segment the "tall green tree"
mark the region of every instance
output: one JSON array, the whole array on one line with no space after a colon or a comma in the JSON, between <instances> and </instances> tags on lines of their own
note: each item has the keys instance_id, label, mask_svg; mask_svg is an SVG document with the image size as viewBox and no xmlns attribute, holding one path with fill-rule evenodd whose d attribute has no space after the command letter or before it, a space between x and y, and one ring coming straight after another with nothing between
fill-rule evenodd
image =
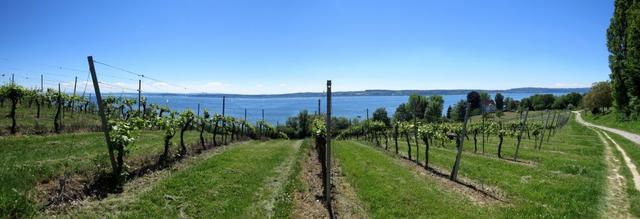
<instances>
[{"instance_id":1,"label":"tall green tree","mask_svg":"<svg viewBox=\"0 0 640 219\"><path fill-rule=\"evenodd\" d=\"M610 25L607 31L607 46L610 53L609 56L609 65L611 72L610 76L611 80L613 98L617 109L628 116L629 114L628 106L630 101L627 79L625 63L627 59L627 50L628 46L627 41L627 29L629 25L628 20L628 11L634 2L630 0L615 0L614 5L615 7L613 17L611 18Z\"/></svg>"},{"instance_id":2,"label":"tall green tree","mask_svg":"<svg viewBox=\"0 0 640 219\"><path fill-rule=\"evenodd\" d=\"M465 113L467 101L461 100L455 104L453 108L453 110L451 114L451 118L452 120L460 122L464 120Z\"/></svg>"},{"instance_id":3,"label":"tall green tree","mask_svg":"<svg viewBox=\"0 0 640 219\"><path fill-rule=\"evenodd\" d=\"M530 99L531 101L532 106L534 110L539 110L550 109L552 106L555 100L556 99L554 95L550 94L536 94L531 96L527 99Z\"/></svg>"},{"instance_id":4,"label":"tall green tree","mask_svg":"<svg viewBox=\"0 0 640 219\"><path fill-rule=\"evenodd\" d=\"M442 118L444 105L444 100L442 96L438 95L433 95L428 97L428 101L427 106L425 112L424 119L425 119L430 122L438 122Z\"/></svg>"},{"instance_id":5,"label":"tall green tree","mask_svg":"<svg viewBox=\"0 0 640 219\"><path fill-rule=\"evenodd\" d=\"M386 127L391 127L391 122L386 109L382 107L377 109L376 109L373 114L373 120L375 121L379 121L384 123Z\"/></svg>"},{"instance_id":6,"label":"tall green tree","mask_svg":"<svg viewBox=\"0 0 640 219\"><path fill-rule=\"evenodd\" d=\"M496 93L495 98L495 100L496 108L501 111L504 110L504 96L500 93Z\"/></svg>"},{"instance_id":7,"label":"tall green tree","mask_svg":"<svg viewBox=\"0 0 640 219\"><path fill-rule=\"evenodd\" d=\"M584 107L590 110L594 113L600 112L612 105L612 89L609 82L598 82L593 84L590 92L586 94L583 101L584 103Z\"/></svg>"},{"instance_id":8,"label":"tall green tree","mask_svg":"<svg viewBox=\"0 0 640 219\"><path fill-rule=\"evenodd\" d=\"M640 115L640 1L635 0L631 7L627 12L627 22L628 28L626 34L627 51L625 59L625 67L624 74L626 78L625 84L628 89L630 98L629 107L634 116Z\"/></svg>"},{"instance_id":9,"label":"tall green tree","mask_svg":"<svg viewBox=\"0 0 640 219\"><path fill-rule=\"evenodd\" d=\"M408 121L412 119L412 117L411 113L407 111L407 107L408 108L406 103L401 103L396 109L396 110L394 114L394 120L397 121Z\"/></svg>"},{"instance_id":10,"label":"tall green tree","mask_svg":"<svg viewBox=\"0 0 640 219\"><path fill-rule=\"evenodd\" d=\"M421 95L413 94L411 96L410 94L408 101L406 105L407 109L405 110L412 116L411 118L412 120L414 116L418 119L423 119L428 104L428 100L427 97Z\"/></svg>"}]
</instances>

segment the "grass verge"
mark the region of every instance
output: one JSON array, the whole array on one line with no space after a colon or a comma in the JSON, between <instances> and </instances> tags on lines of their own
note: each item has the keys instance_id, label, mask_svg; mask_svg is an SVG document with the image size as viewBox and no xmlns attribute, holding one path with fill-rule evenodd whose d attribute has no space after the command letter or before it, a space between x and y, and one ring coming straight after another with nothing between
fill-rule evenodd
<instances>
[{"instance_id":1,"label":"grass verge","mask_svg":"<svg viewBox=\"0 0 640 219\"><path fill-rule=\"evenodd\" d=\"M582 118L586 121L595 124L623 130L637 134L640 134L640 120L625 120L621 119L621 117L617 112L613 111L609 111L602 114L592 114L591 112L583 111L582 114Z\"/></svg>"},{"instance_id":2,"label":"grass verge","mask_svg":"<svg viewBox=\"0 0 640 219\"><path fill-rule=\"evenodd\" d=\"M633 181L633 177L628 167L624 163L621 165L623 170L622 174L626 179L626 191L630 204L630 213L636 217L640 217L640 191L636 190ZM625 138L611 132L607 132L612 139L622 147L622 148L631 159L634 164L638 167L638 160L640 160L640 146L630 141ZM620 152L616 149L612 148L616 156L620 161L624 161ZM611 143L613 147L613 143Z\"/></svg>"}]
</instances>

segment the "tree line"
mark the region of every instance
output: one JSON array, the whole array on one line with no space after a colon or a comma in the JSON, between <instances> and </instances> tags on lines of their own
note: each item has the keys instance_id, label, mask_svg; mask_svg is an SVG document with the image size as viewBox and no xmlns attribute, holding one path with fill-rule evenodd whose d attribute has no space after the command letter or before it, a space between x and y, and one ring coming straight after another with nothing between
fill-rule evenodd
<instances>
[{"instance_id":1,"label":"tree line","mask_svg":"<svg viewBox=\"0 0 640 219\"><path fill-rule=\"evenodd\" d=\"M625 118L630 118L637 119L640 114L640 1L632 0L614 0L614 12L607 31L607 45L609 52L609 63L610 71L611 95L615 109Z\"/></svg>"}]
</instances>

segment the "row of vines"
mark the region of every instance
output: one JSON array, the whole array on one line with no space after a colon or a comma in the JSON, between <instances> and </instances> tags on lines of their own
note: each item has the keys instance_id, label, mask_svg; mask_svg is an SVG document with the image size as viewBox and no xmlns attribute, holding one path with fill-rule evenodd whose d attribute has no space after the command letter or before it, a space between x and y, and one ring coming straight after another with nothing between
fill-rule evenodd
<instances>
[{"instance_id":1,"label":"row of vines","mask_svg":"<svg viewBox=\"0 0 640 219\"><path fill-rule=\"evenodd\" d=\"M406 153L409 159L419 163L420 155L420 144L424 144L425 168L429 168L429 148L434 146L446 147L449 143L454 143L458 149L462 149L464 140L473 140L473 153L479 153L479 143L478 138L482 139L480 151L485 155L485 139L492 137L497 138L497 157L504 159L503 148L504 138L513 138L516 145L513 160L517 162L521 140L525 138L534 140L534 149L542 150L544 142L549 140L556 132L566 124L570 116L570 111L546 111L536 118L528 120L528 111L520 113L518 120L482 119L482 121L469 124L452 122L432 123L417 121L394 122L387 126L383 121L367 120L353 125L339 133L338 139L346 140L350 139L367 141L391 151L390 146L395 145L395 153L400 154L398 141L405 141L408 146Z\"/></svg>"},{"instance_id":2,"label":"row of vines","mask_svg":"<svg viewBox=\"0 0 640 219\"><path fill-rule=\"evenodd\" d=\"M44 91L37 89L29 89L13 83L0 86L0 108L4 108L6 103L10 104L10 112L6 117L11 119L11 125L9 126L10 134L15 134L21 131L25 133L32 132L38 134L52 131L59 134L67 128L63 122L64 114L69 114L68 116L73 117L75 113L91 114L95 113L95 105L90 101L90 97L76 95L72 95L51 89ZM36 110L33 112L33 116L36 120L34 127L22 127L26 130L19 130L17 112L20 105L24 106L19 110L32 111L35 106ZM53 126L48 128L39 123L43 117L42 112L46 109L54 109L56 115L52 118ZM67 131L80 130L98 130L99 128L95 124L90 122L82 123L78 122L72 127L68 127Z\"/></svg>"},{"instance_id":3,"label":"row of vines","mask_svg":"<svg viewBox=\"0 0 640 219\"><path fill-rule=\"evenodd\" d=\"M132 98L108 96L102 101L108 122L108 136L109 156L114 176L121 181L128 175L126 156L135 146L136 138L142 130L159 131L163 134L164 142L159 142L163 147L163 152L160 157L159 164L164 165L187 155L187 146L184 141L184 135L186 131L199 131L200 147L205 150L211 147L228 144L230 142L246 139L277 138L287 138L286 134L279 132L276 128L264 121L259 121L254 125L244 120L209 112L205 108L201 116L188 109L181 112L156 104L148 104L146 98L142 97L138 108L138 101ZM75 114L89 115L91 121L78 122L84 124L94 124L91 128L85 127L81 130L100 131L97 114L98 114L95 102L90 101L90 97L83 97L49 89L45 92L35 89L28 89L14 83L10 83L0 87L0 108L5 106L5 101L9 99L10 111L6 117L11 118L10 133L15 134L19 132L28 133L28 130L19 130L17 110L33 111L32 107L37 108L34 117L37 122L41 116L41 108L54 109L52 132L59 133L72 130L66 130L62 119L65 113L71 117ZM177 154L171 155L172 139L179 134L179 149Z\"/></svg>"}]
</instances>

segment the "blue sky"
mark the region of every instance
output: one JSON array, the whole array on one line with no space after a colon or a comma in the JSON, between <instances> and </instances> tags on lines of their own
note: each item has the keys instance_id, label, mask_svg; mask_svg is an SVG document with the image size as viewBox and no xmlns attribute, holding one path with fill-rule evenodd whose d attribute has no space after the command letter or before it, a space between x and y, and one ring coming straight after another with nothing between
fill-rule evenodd
<instances>
[{"instance_id":1,"label":"blue sky","mask_svg":"<svg viewBox=\"0 0 640 219\"><path fill-rule=\"evenodd\" d=\"M303 91L322 91L326 79L334 80L334 90L395 89L500 89L529 86L546 87L580 87L609 78L605 32L613 10L613 0L538 0L534 1L494 0L404 0L382 1L338 0L172 1L56 1L1 0L0 5L0 73L5 74L0 80L7 81L8 75L14 73L18 83L33 86L39 83L39 74L44 73L47 87L62 81L64 88L69 90L74 76L78 76L82 85L86 80L86 55L93 55L96 60L150 76L161 82L144 80L143 91L252 93L283 93ZM114 91L134 88L138 77L97 64L98 76Z\"/></svg>"}]
</instances>

